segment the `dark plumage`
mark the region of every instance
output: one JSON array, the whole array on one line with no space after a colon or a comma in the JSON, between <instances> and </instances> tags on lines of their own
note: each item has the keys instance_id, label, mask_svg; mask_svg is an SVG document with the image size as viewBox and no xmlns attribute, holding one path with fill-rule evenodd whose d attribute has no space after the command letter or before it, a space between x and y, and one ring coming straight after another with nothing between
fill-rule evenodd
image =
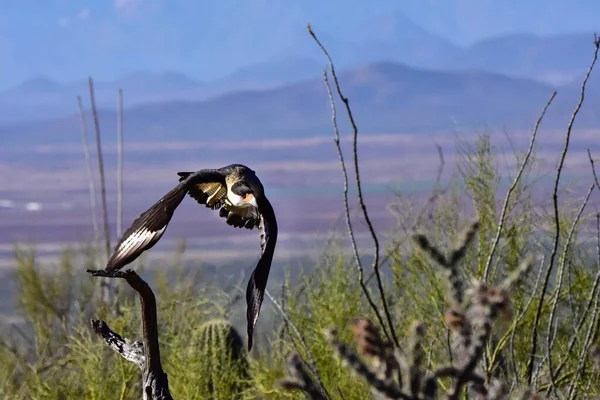
<instances>
[{"instance_id":1,"label":"dark plumage","mask_svg":"<svg viewBox=\"0 0 600 400\"><path fill-rule=\"evenodd\" d=\"M226 224L234 227L252 229L257 226L260 231L260 240L261 256L248 282L247 292L248 350L252 348L254 330L260 311L276 244L278 228L274 211L264 192L264 188L253 170L241 164L233 164L219 169L207 169L194 172L178 172L180 183L138 217L125 232L115 247L114 251L106 266L106 271L117 271L132 262L144 252L154 246L165 232L175 210L187 194L198 202L213 210L219 210L219 216L225 219Z\"/></svg>"}]
</instances>

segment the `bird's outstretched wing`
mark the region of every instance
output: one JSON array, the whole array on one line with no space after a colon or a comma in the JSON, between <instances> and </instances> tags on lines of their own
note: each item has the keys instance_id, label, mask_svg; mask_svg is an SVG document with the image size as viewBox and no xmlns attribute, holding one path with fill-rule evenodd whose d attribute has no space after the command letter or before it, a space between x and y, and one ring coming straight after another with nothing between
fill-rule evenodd
<instances>
[{"instance_id":1,"label":"bird's outstretched wing","mask_svg":"<svg viewBox=\"0 0 600 400\"><path fill-rule=\"evenodd\" d=\"M225 181L214 181L212 182L204 181L193 182L188 185L188 195L201 204L213 210L219 210L219 216L225 219L228 225L239 228L246 228L251 230L259 225L260 221L260 214L257 208L249 205L242 208L234 207L227 202L227 187ZM193 172L178 172L180 182L184 181L194 174ZM220 174L226 175L227 171L223 169Z\"/></svg>"},{"instance_id":2,"label":"bird's outstretched wing","mask_svg":"<svg viewBox=\"0 0 600 400\"><path fill-rule=\"evenodd\" d=\"M212 182L204 181L190 183L188 186L188 194L200 204L205 205L205 206L214 210L221 208L221 206L225 204L225 200L227 191L224 179L221 177ZM180 182L184 181L194 174L194 172L178 172Z\"/></svg>"},{"instance_id":3,"label":"bird's outstretched wing","mask_svg":"<svg viewBox=\"0 0 600 400\"><path fill-rule=\"evenodd\" d=\"M188 188L203 182L210 182L224 179L217 170L203 170L192 174L188 178L183 180L147 210L140 215L124 233L114 249L113 253L108 262L106 268L109 271L118 270L129 264L139 257L143 252L153 247L160 239L166 230L175 210L182 201L188 191Z\"/></svg>"},{"instance_id":4,"label":"bird's outstretched wing","mask_svg":"<svg viewBox=\"0 0 600 400\"><path fill-rule=\"evenodd\" d=\"M247 306L247 321L248 351L251 350L253 343L253 333L259 316L274 253L277 240L278 230L277 222L273 208L267 198L263 195L259 202L259 206L261 211L260 226L260 238L261 256L252 274L248 283L246 296Z\"/></svg>"}]
</instances>

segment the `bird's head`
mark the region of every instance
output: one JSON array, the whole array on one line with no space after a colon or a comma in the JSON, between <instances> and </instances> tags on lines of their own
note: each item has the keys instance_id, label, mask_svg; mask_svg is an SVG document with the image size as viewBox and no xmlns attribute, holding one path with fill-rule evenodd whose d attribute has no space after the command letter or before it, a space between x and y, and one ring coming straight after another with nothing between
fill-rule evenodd
<instances>
[{"instance_id":1,"label":"bird's head","mask_svg":"<svg viewBox=\"0 0 600 400\"><path fill-rule=\"evenodd\" d=\"M242 207L250 205L258 207L257 202L263 195L263 187L260 181L256 176L253 170L244 167L237 176L238 179L231 185L231 190L230 199L235 206Z\"/></svg>"}]
</instances>

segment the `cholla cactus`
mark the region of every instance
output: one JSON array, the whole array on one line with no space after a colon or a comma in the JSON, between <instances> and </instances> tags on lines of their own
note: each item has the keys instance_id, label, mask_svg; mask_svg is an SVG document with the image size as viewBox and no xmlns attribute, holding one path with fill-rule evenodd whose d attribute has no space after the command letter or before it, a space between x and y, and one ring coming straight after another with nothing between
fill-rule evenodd
<instances>
[{"instance_id":1,"label":"cholla cactus","mask_svg":"<svg viewBox=\"0 0 600 400\"><path fill-rule=\"evenodd\" d=\"M458 272L458 266L480 225L475 222L466 229L452 252L447 257L423 235L414 236L416 244L447 272L449 287L449 306L445 316L446 325L458 336L460 356L457 364L442 367L428 373L424 365L423 339L426 329L420 321L414 323L409 334L405 352L382 339L378 329L373 322L367 319L355 319L352 324L357 353L337 339L336 330L330 329L325 332L329 341L344 364L368 383L375 398L382 399L427 400L442 399L458 399L466 386L475 394L475 399L488 400L508 400L509 392L506 384L493 377L490 381L476 369L484 354L485 347L495 321L500 318L511 319L512 311L508 290L530 269L533 260L528 256L517 270L498 285L492 286L480 281L473 281L465 288ZM311 377L306 373L294 375L295 384L284 386L289 389L301 389L312 399L322 399L307 389L315 386L310 381ZM445 393L441 393L439 379L451 378L453 382ZM515 398L521 399L539 398L526 389Z\"/></svg>"},{"instance_id":2,"label":"cholla cactus","mask_svg":"<svg viewBox=\"0 0 600 400\"><path fill-rule=\"evenodd\" d=\"M221 399L226 398L230 399L241 398L243 392L247 387L248 377L248 363L245 353L242 338L233 326L226 320L217 319L206 322L200 326L200 341L196 355L203 360L203 374L197 378L201 388L207 399Z\"/></svg>"}]
</instances>

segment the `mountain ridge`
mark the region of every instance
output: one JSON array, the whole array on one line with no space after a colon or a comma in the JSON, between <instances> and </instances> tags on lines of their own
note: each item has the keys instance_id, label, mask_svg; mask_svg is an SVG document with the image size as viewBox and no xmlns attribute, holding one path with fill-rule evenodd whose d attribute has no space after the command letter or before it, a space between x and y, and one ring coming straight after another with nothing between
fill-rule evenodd
<instances>
[{"instance_id":1,"label":"mountain ridge","mask_svg":"<svg viewBox=\"0 0 600 400\"><path fill-rule=\"evenodd\" d=\"M411 132L454 131L458 125L465 129L477 129L507 126L514 128L527 128L532 125L542 107L556 87L535 81L482 71L442 71L419 69L393 62L380 62L338 72L344 94L349 98L361 130L372 132ZM151 104L125 107L124 127L128 141L154 142L180 140L194 140L215 135L223 139L249 138L295 138L312 136L331 131L330 106L322 79L317 77L300 82L266 90L249 90L227 93L211 99L195 101L160 101ZM76 112L67 116L0 126L0 141L3 145L44 144L58 145L80 143L80 123ZM577 89L562 87L545 122L547 126L562 126L571 112L578 95ZM578 126L597 126L599 120L590 112L597 100L591 95L578 120ZM116 128L116 112L102 108L98 113L102 130ZM348 123L339 117L340 130L349 130ZM87 117L89 129L91 119Z\"/></svg>"}]
</instances>

